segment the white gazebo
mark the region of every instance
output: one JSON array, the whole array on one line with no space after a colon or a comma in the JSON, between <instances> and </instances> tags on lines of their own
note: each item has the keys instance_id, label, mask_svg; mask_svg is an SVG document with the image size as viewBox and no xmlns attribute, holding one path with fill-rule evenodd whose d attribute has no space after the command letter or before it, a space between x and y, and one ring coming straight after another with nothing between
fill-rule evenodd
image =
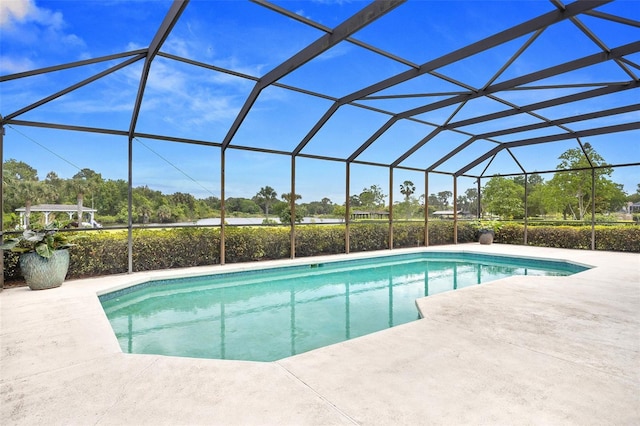
<instances>
[{"instance_id":1,"label":"white gazebo","mask_svg":"<svg viewBox=\"0 0 640 426\"><path fill-rule=\"evenodd\" d=\"M59 212L63 212L67 213L70 221L72 220L74 214L78 213L78 206L71 204L41 204L37 205L31 206L30 211L31 213L36 212L40 212L44 213L45 219L45 225L49 224L50 220L49 219L51 213ZM94 216L97 211L96 209L81 206L83 217L85 213L89 213L89 223L93 226L97 226ZM20 216L20 221L23 227L26 228L29 220L26 214L26 207L21 207L16 209ZM78 225L82 227L82 217L78 219Z\"/></svg>"}]
</instances>

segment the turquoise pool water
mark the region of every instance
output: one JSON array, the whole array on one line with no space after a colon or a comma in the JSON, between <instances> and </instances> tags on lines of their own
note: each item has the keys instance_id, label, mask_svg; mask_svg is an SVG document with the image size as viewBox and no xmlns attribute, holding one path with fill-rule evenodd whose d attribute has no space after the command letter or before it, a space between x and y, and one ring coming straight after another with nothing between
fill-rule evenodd
<instances>
[{"instance_id":1,"label":"turquoise pool water","mask_svg":"<svg viewBox=\"0 0 640 426\"><path fill-rule=\"evenodd\" d=\"M124 352L235 360L272 361L419 319L415 302L418 298L483 283L512 275L569 275L587 268L568 263L481 255L437 253L419 253L288 267L149 282L100 296L101 303Z\"/></svg>"}]
</instances>

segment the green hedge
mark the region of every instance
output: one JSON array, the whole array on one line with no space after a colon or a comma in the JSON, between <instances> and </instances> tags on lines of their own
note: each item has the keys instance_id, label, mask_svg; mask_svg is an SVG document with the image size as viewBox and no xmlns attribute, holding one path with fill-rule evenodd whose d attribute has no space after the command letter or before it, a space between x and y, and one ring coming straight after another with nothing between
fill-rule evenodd
<instances>
[{"instance_id":1,"label":"green hedge","mask_svg":"<svg viewBox=\"0 0 640 426\"><path fill-rule=\"evenodd\" d=\"M323 225L302 225L296 227L296 240L295 245L297 257L303 257L344 253L345 251L345 226Z\"/></svg>"},{"instance_id":2,"label":"green hedge","mask_svg":"<svg viewBox=\"0 0 640 426\"><path fill-rule=\"evenodd\" d=\"M289 228L283 227L227 227L225 230L225 263L234 263L283 258L289 257L290 249L290 235ZM218 251L219 249L219 239L218 241Z\"/></svg>"},{"instance_id":3,"label":"green hedge","mask_svg":"<svg viewBox=\"0 0 640 426\"><path fill-rule=\"evenodd\" d=\"M180 228L176 229L156 230L137 230L133 232L133 271L143 271L215 264L219 262L220 235L218 229L202 228Z\"/></svg>"},{"instance_id":4,"label":"green hedge","mask_svg":"<svg viewBox=\"0 0 640 426\"><path fill-rule=\"evenodd\" d=\"M127 231L114 231L108 232L101 231L97 232L89 232L80 234L74 242L76 245L70 249L70 267L67 277L80 277L104 275L122 273L126 273L128 269L128 260L127 255L128 251L127 236Z\"/></svg>"},{"instance_id":5,"label":"green hedge","mask_svg":"<svg viewBox=\"0 0 640 426\"><path fill-rule=\"evenodd\" d=\"M141 271L220 264L220 228L177 228L160 230L133 230L133 271ZM68 278L75 278L123 273L128 271L128 258L127 231L113 231L101 230L80 233L75 246L70 249L71 260ZM232 263L285 258L290 257L290 231L288 227L278 226L274 227L225 227L225 263ZM296 256L301 257L345 253L345 225L300 225L296 227ZM528 228L528 245L580 249L591 249L591 227L577 226L535 226ZM607 226L599 225L595 227L596 250L640 252L640 226L629 225ZM388 249L389 223L359 223L350 225L350 252L358 252ZM400 222L393 225L395 248L424 246L424 228L421 222ZM429 245L453 244L453 221L430 221L429 226ZM495 242L509 244L524 244L524 225L516 223L503 223L496 232ZM4 255L4 277L7 282L21 280L17 254L5 250ZM477 241L479 226L478 222L459 222L458 227L458 243Z\"/></svg>"},{"instance_id":6,"label":"green hedge","mask_svg":"<svg viewBox=\"0 0 640 426\"><path fill-rule=\"evenodd\" d=\"M579 226L536 226L527 228L527 245L533 246L575 249L591 249L591 227ZM640 227L627 225L596 225L594 229L595 233L595 250L630 252L640 253ZM509 244L524 245L524 225L509 223L501 226L496 233L494 242Z\"/></svg>"},{"instance_id":7,"label":"green hedge","mask_svg":"<svg viewBox=\"0 0 640 426\"><path fill-rule=\"evenodd\" d=\"M418 247L424 245L424 225L421 223L402 223L398 224L394 224L393 231L393 244L394 248L399 248Z\"/></svg>"},{"instance_id":8,"label":"green hedge","mask_svg":"<svg viewBox=\"0 0 640 426\"><path fill-rule=\"evenodd\" d=\"M640 226L632 226L625 225L616 227L606 226L595 226L596 237L595 241L597 250L621 251L626 252L633 252L640 253Z\"/></svg>"},{"instance_id":9,"label":"green hedge","mask_svg":"<svg viewBox=\"0 0 640 426\"><path fill-rule=\"evenodd\" d=\"M352 224L350 227L350 236L349 240L350 246L350 252L358 252L387 249L389 246L389 227L388 223L371 223L367 224Z\"/></svg>"},{"instance_id":10,"label":"green hedge","mask_svg":"<svg viewBox=\"0 0 640 426\"><path fill-rule=\"evenodd\" d=\"M513 223L509 223L501 225L499 229L495 229L495 235L494 242L498 243L513 244L517 244L521 245L524 244L524 228L522 225ZM531 231L531 227L529 230Z\"/></svg>"}]
</instances>

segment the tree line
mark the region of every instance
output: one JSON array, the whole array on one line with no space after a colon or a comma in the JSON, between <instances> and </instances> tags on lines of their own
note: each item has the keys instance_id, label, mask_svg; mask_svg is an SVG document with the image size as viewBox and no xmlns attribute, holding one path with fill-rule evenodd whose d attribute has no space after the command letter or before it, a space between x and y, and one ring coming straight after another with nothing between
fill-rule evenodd
<instances>
[{"instance_id":1,"label":"tree line","mask_svg":"<svg viewBox=\"0 0 640 426\"><path fill-rule=\"evenodd\" d=\"M69 179L62 179L52 170L42 180L38 175L38 171L26 162L10 159L3 163L3 219L5 229L10 229L20 224L16 209L24 206L26 215L31 217L32 224L42 219L41 214L29 212L32 206L40 204L56 204L77 205L78 211L74 217L75 221L79 217L82 206L97 209L96 220L104 225L128 224L128 182L122 179L104 179L100 173L88 168L82 169ZM220 216L221 200L215 195L200 199L189 193L181 192L166 194L146 186L132 187L132 219L134 223L164 223L191 222L200 219ZM248 217L275 215L280 218L288 207L289 194L282 194L279 199L274 189L266 185L253 198L230 197L225 200L225 210L229 216ZM328 197L300 205L295 216L306 215L332 215L335 205ZM302 198L296 194L296 199Z\"/></svg>"},{"instance_id":2,"label":"tree line","mask_svg":"<svg viewBox=\"0 0 640 426\"><path fill-rule=\"evenodd\" d=\"M605 214L620 211L627 202L640 202L640 184L637 193L627 196L623 189L623 185L613 182L610 177L613 171L589 143L585 143L582 148L569 149L560 155L557 169L569 171L556 172L551 179L546 181L538 174L528 175L526 183L527 197L527 216L561 215L564 220L586 220L592 213ZM525 214L525 176L509 178L496 176L491 178L483 188L483 210L491 214L504 218L522 218ZM595 198L592 197L592 188L595 189Z\"/></svg>"},{"instance_id":3,"label":"tree line","mask_svg":"<svg viewBox=\"0 0 640 426\"><path fill-rule=\"evenodd\" d=\"M559 158L558 170L580 169L555 173L551 179L545 181L541 175L534 173L524 176L509 177L493 176L482 186L480 198L476 188L469 188L457 196L456 204L459 211L475 216L480 202L482 215L507 219L519 219L525 216L525 189L526 193L526 215L530 217L556 215L566 219L584 220L590 214L594 203L596 213L618 212L626 202L640 202L640 183L637 194L626 196L621 185L610 180L611 169L588 142L582 147L565 151ZM124 180L104 179L101 174L88 168L82 169L69 179L62 179L52 170L41 180L36 169L24 162L10 159L3 165L4 203L3 221L6 229L18 226L19 219L15 209L25 207L28 216L30 207L37 204L73 204L97 209L96 219L104 224L126 224L128 220L128 183ZM217 197L196 198L193 194L178 192L168 194L143 186L132 188L132 214L134 223L170 223L194 221L199 219L220 216L221 200ZM291 193L279 194L272 186L263 186L252 198L230 197L225 200L226 216L247 217L264 216L266 223L277 217L285 224L291 221ZM430 214L438 210L450 210L453 206L453 192L445 190L428 195L426 202L424 194L416 196L416 187L412 181L406 180L398 187L404 199L394 202L394 217L407 219L423 217L426 204ZM346 203L337 204L328 198L304 203L300 194L295 194L295 221L300 222L304 216L327 216L345 218ZM387 196L379 185L372 185L349 197L350 211L383 212L388 211ZM595 182L595 199L591 198Z\"/></svg>"}]
</instances>

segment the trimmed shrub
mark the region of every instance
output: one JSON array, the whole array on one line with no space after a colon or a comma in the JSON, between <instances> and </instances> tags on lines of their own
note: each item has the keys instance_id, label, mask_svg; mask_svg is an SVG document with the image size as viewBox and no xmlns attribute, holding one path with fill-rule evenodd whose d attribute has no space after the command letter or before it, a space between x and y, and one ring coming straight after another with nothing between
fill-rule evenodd
<instances>
[{"instance_id":1,"label":"trimmed shrub","mask_svg":"<svg viewBox=\"0 0 640 426\"><path fill-rule=\"evenodd\" d=\"M435 220L437 221L430 221L428 225L429 231L429 245L434 245L453 244L453 221Z\"/></svg>"},{"instance_id":2,"label":"trimmed shrub","mask_svg":"<svg viewBox=\"0 0 640 426\"><path fill-rule=\"evenodd\" d=\"M262 245L262 239L259 232L264 230L261 228L225 228L225 259L227 263L232 263L254 261L263 258L265 254Z\"/></svg>"},{"instance_id":3,"label":"trimmed shrub","mask_svg":"<svg viewBox=\"0 0 640 426\"><path fill-rule=\"evenodd\" d=\"M524 244L524 226L516 223L504 223L499 226L495 231L494 242L498 243L511 244ZM531 228L528 229L531 231Z\"/></svg>"},{"instance_id":4,"label":"trimmed shrub","mask_svg":"<svg viewBox=\"0 0 640 426\"><path fill-rule=\"evenodd\" d=\"M321 226L315 225L304 225L296 227L296 256L301 257L345 253L345 225L325 225Z\"/></svg>"},{"instance_id":5,"label":"trimmed shrub","mask_svg":"<svg viewBox=\"0 0 640 426\"><path fill-rule=\"evenodd\" d=\"M264 248L264 253L263 260L272 259L281 259L290 257L290 231L289 227L283 226L278 227L258 228L262 231L261 241Z\"/></svg>"},{"instance_id":6,"label":"trimmed shrub","mask_svg":"<svg viewBox=\"0 0 640 426\"><path fill-rule=\"evenodd\" d=\"M399 248L418 247L424 245L424 223L417 222L413 223L409 222L410 223L395 223L393 227L393 244L394 248Z\"/></svg>"},{"instance_id":7,"label":"trimmed shrub","mask_svg":"<svg viewBox=\"0 0 640 426\"><path fill-rule=\"evenodd\" d=\"M588 229L581 227L557 226L559 227L539 227L529 228L527 233L528 245L561 248L590 248L590 236L583 232ZM524 228L522 225L522 235L524 239Z\"/></svg>"},{"instance_id":8,"label":"trimmed shrub","mask_svg":"<svg viewBox=\"0 0 640 426\"><path fill-rule=\"evenodd\" d=\"M459 243L465 243L477 241L478 237L478 224L475 222L459 222L458 225L457 238Z\"/></svg>"},{"instance_id":9,"label":"trimmed shrub","mask_svg":"<svg viewBox=\"0 0 640 426\"><path fill-rule=\"evenodd\" d=\"M175 228L171 229L142 229L133 231L133 265L135 271L141 271L218 264L220 260L220 228ZM77 233L76 246L70 248L70 267L67 279L123 273L128 271L128 260L127 231L101 230ZM288 258L290 254L290 229L285 226L271 227L226 227L225 232L226 262L231 263ZM329 254L344 253L345 225L301 225L296 228L296 256L301 257ZM591 249L591 227L581 226L538 226L528 227L528 245L534 246L585 249ZM601 225L595 226L595 246L597 250L619 251L640 253L640 226L631 224L610 226ZM355 252L388 249L389 223L376 223L354 224L350 225L350 251ZM424 223L401 222L394 224L394 247L414 247L424 245ZM429 221L429 245L453 244L453 221ZM511 222L502 224L497 230L494 241L498 243L522 245L524 241L524 225ZM7 282L19 280L21 276L18 263L19 254L4 250L4 277ZM476 241L480 224L476 222L458 222L458 243Z\"/></svg>"},{"instance_id":10,"label":"trimmed shrub","mask_svg":"<svg viewBox=\"0 0 640 426\"><path fill-rule=\"evenodd\" d=\"M127 231L98 231L94 232L79 233L78 237L74 242L76 245L70 248L70 264L67 278L73 278L104 275L122 273L126 273L128 269L128 255Z\"/></svg>"},{"instance_id":11,"label":"trimmed shrub","mask_svg":"<svg viewBox=\"0 0 640 426\"><path fill-rule=\"evenodd\" d=\"M597 250L603 250L640 253L640 226L635 226L624 225L620 226L595 226L595 246Z\"/></svg>"},{"instance_id":12,"label":"trimmed shrub","mask_svg":"<svg viewBox=\"0 0 640 426\"><path fill-rule=\"evenodd\" d=\"M388 249L389 245L389 241L388 237L389 225L386 221L382 223L354 224L350 225L350 252L356 252L378 250Z\"/></svg>"},{"instance_id":13,"label":"trimmed shrub","mask_svg":"<svg viewBox=\"0 0 640 426\"><path fill-rule=\"evenodd\" d=\"M591 227L578 226L542 226L528 227L527 236L527 244L533 246L578 249L591 249ZM598 225L594 227L595 233L595 250L630 252L640 253L640 227L631 225ZM497 232L495 242L499 243L520 245L524 244L524 226L516 223L508 223L501 226Z\"/></svg>"},{"instance_id":14,"label":"trimmed shrub","mask_svg":"<svg viewBox=\"0 0 640 426\"><path fill-rule=\"evenodd\" d=\"M151 230L134 230L133 235L133 271L142 271L185 267L217 264L220 260L219 252L220 246L219 230L208 228L179 228L175 229Z\"/></svg>"}]
</instances>

